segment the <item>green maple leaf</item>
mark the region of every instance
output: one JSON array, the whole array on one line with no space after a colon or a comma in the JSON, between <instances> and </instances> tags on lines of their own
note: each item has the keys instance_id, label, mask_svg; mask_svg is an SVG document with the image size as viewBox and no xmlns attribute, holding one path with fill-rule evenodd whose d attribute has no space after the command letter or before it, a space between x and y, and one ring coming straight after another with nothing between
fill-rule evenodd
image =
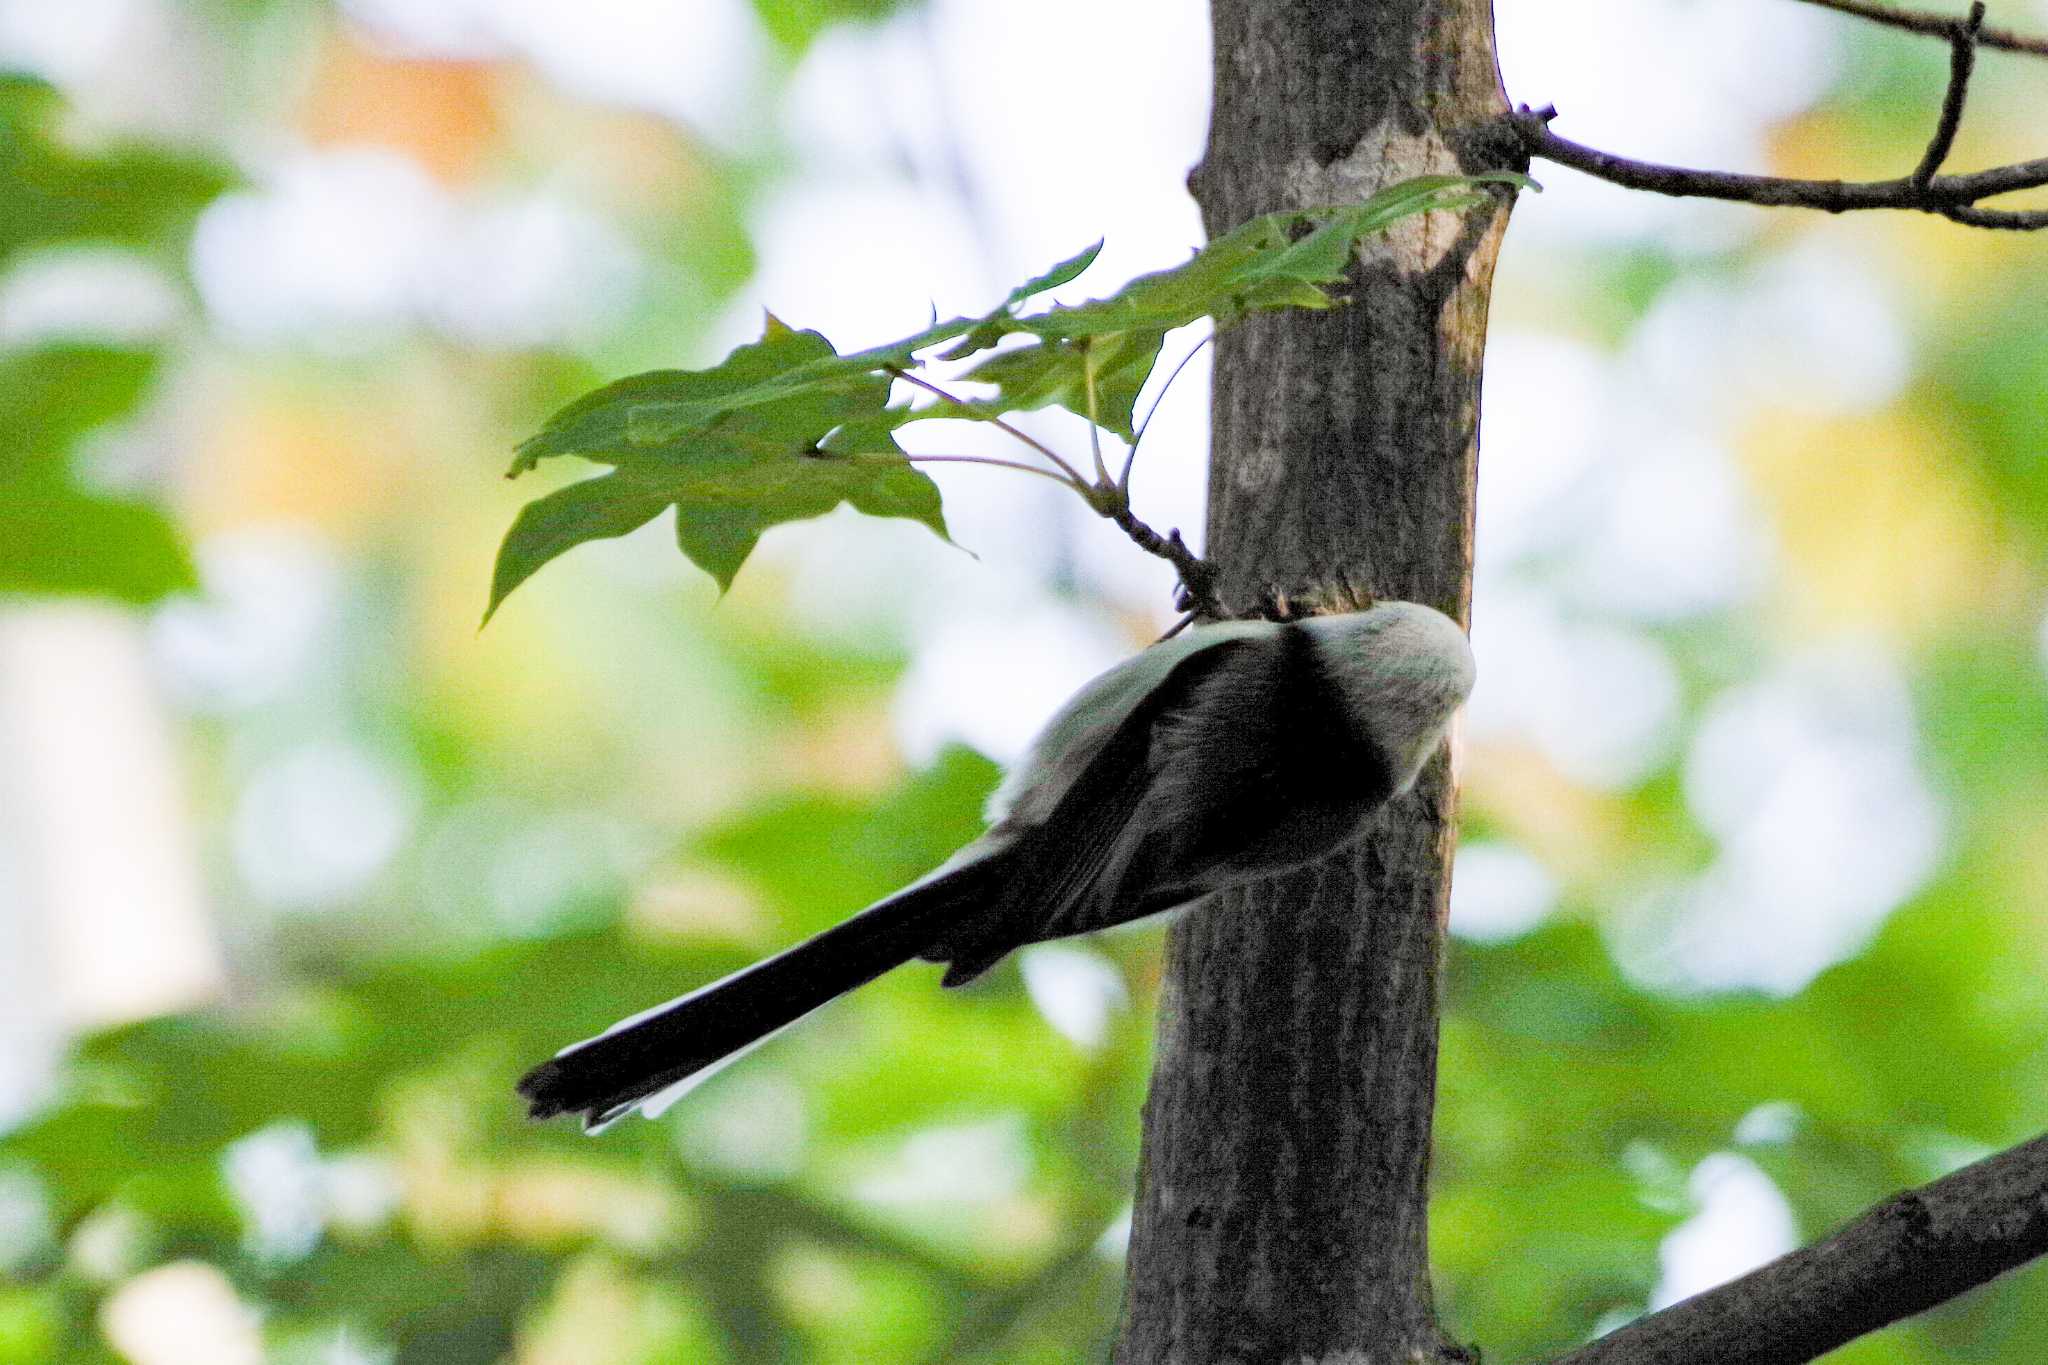
<instances>
[{"instance_id":1,"label":"green maple leaf","mask_svg":"<svg viewBox=\"0 0 2048 1365\"><path fill-rule=\"evenodd\" d=\"M893 432L907 422L936 418L995 419L1007 412L1059 405L1131 441L1135 401L1152 373L1167 332L1206 317L1221 327L1259 309L1334 307L1332 287L1348 276L1359 242L1416 213L1459 210L1490 198L1488 183L1528 184L1523 176L1427 177L1392 187L1364 204L1280 213L1253 220L1205 247L1181 266L1139 277L1106 298L1029 313L1021 311L1035 298L1080 276L1097 258L1099 242L1019 286L986 315L948 319L895 342L842 356L816 332L793 330L770 316L760 341L738 348L712 369L654 371L620 380L564 408L520 448L510 474L524 474L542 459L569 454L611 466L611 472L540 498L521 511L500 548L485 620L537 569L578 544L633 532L673 506L681 552L728 587L764 532L777 524L820 515L844 502L868 514L909 518L947 536L938 490L896 443ZM1015 335L1024 344L981 359L963 378L996 391L970 400L948 395L925 407L888 406L893 383L914 373L920 354L943 348L939 360L961 361L980 355Z\"/></svg>"},{"instance_id":2,"label":"green maple leaf","mask_svg":"<svg viewBox=\"0 0 2048 1365\"><path fill-rule=\"evenodd\" d=\"M710 371L653 371L606 386L562 410L520 448L510 473L518 475L551 456L572 455L612 466L612 473L563 488L524 507L500 548L486 618L539 567L580 543L627 534L676 506L678 548L726 589L764 531L780 523L818 516L845 502L868 514L910 518L948 539L936 485L912 465L890 434L898 419L887 407L892 380L882 367L903 350L841 358L818 332L792 330L771 316L760 341L739 348Z\"/></svg>"}]
</instances>

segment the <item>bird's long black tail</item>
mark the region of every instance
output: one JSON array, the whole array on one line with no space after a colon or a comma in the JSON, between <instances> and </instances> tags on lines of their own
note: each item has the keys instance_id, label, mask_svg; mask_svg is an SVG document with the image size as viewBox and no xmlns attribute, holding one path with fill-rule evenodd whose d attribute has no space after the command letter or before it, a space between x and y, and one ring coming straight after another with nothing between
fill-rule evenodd
<instances>
[{"instance_id":1,"label":"bird's long black tail","mask_svg":"<svg viewBox=\"0 0 2048 1365\"><path fill-rule=\"evenodd\" d=\"M797 946L620 1024L532 1069L517 1083L536 1119L580 1111L591 1129L609 1122L637 1104L793 1022L826 1003L926 951L956 916L987 896L998 883L1008 859L998 854L919 882Z\"/></svg>"}]
</instances>

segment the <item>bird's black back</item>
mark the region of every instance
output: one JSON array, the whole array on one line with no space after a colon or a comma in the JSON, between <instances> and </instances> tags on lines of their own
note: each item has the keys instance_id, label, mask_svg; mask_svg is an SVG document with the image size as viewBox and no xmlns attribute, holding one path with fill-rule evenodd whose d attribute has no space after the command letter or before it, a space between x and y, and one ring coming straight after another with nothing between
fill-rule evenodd
<instances>
[{"instance_id":1,"label":"bird's black back","mask_svg":"<svg viewBox=\"0 0 2048 1365\"><path fill-rule=\"evenodd\" d=\"M1021 944L1092 930L1170 909L1215 889L1293 867L1327 854L1356 836L1368 814L1392 795L1393 763L1368 735L1311 636L1292 624L1268 638L1225 641L1184 659L1123 721L1042 822L1017 831L999 903L943 935L926 956L951 962L947 984L969 980Z\"/></svg>"}]
</instances>

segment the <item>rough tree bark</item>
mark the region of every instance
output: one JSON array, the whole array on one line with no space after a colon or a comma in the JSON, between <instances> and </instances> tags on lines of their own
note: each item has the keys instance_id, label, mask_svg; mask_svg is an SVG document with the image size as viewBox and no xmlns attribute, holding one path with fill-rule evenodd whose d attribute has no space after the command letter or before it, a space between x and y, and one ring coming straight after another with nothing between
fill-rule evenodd
<instances>
[{"instance_id":1,"label":"rough tree bark","mask_svg":"<svg viewBox=\"0 0 2048 1365\"><path fill-rule=\"evenodd\" d=\"M1324 867L1230 896L1185 918L1173 931L1129 1262L1121 1362L1468 1360L1437 1328L1431 1303L1425 1215L1437 1048L1438 984L1455 793L1441 755L1412 794L1385 812L1362 847ZM1351 306L1325 314L1274 314L1226 332L1217 345L1208 547L1226 603L1346 581L1468 615L1479 378L1490 281L1506 209L1410 220L1362 262ZM1356 200L1408 176L1493 168L1488 131L1505 111L1486 0L1213 0L1215 103L1207 156L1189 181L1212 235L1264 211Z\"/></svg>"}]
</instances>

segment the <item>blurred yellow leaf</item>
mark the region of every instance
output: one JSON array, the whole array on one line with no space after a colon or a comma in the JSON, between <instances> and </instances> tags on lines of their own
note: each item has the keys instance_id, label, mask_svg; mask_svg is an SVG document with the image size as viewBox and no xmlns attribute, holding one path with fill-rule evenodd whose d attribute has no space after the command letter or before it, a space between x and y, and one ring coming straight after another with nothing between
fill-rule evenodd
<instances>
[{"instance_id":1,"label":"blurred yellow leaf","mask_svg":"<svg viewBox=\"0 0 2048 1365\"><path fill-rule=\"evenodd\" d=\"M1550 868L1571 882L1597 885L1620 871L1636 867L1640 854L1638 832L1632 828L1628 811L1611 799L1571 781L1534 746L1520 743L1492 743L1478 746L1464 761L1463 803L1469 810L1482 813Z\"/></svg>"},{"instance_id":2,"label":"blurred yellow leaf","mask_svg":"<svg viewBox=\"0 0 2048 1365\"><path fill-rule=\"evenodd\" d=\"M1788 412L1768 413L1750 429L1741 445L1741 458L1759 494L1772 511L1784 562L1778 608L1791 631L1867 626L1907 640L1949 629L1955 617L2014 604L2026 593L2026 574L1961 457L1952 449L1937 414L1902 405L1880 413L1824 417Z\"/></svg>"},{"instance_id":3,"label":"blurred yellow leaf","mask_svg":"<svg viewBox=\"0 0 2048 1365\"><path fill-rule=\"evenodd\" d=\"M725 939L763 951L776 947L776 924L756 892L744 881L704 867L660 869L644 877L636 888L629 912L632 923L668 935Z\"/></svg>"},{"instance_id":4,"label":"blurred yellow leaf","mask_svg":"<svg viewBox=\"0 0 2048 1365\"><path fill-rule=\"evenodd\" d=\"M593 1256L578 1259L562 1275L546 1308L521 1332L514 1360L517 1365L623 1365L669 1361L711 1362L725 1357L715 1338L674 1293L645 1283L606 1258Z\"/></svg>"},{"instance_id":5,"label":"blurred yellow leaf","mask_svg":"<svg viewBox=\"0 0 2048 1365\"><path fill-rule=\"evenodd\" d=\"M399 477L410 462L398 423L367 409L252 384L241 392L222 396L183 488L187 523L199 534L276 521L304 522L346 545L376 531L391 507L405 502Z\"/></svg>"},{"instance_id":6,"label":"blurred yellow leaf","mask_svg":"<svg viewBox=\"0 0 2048 1365\"><path fill-rule=\"evenodd\" d=\"M326 45L300 118L304 130L316 144L375 144L404 152L445 183L472 179L502 132L496 106L497 68L485 63L410 58L369 50L339 31Z\"/></svg>"}]
</instances>

